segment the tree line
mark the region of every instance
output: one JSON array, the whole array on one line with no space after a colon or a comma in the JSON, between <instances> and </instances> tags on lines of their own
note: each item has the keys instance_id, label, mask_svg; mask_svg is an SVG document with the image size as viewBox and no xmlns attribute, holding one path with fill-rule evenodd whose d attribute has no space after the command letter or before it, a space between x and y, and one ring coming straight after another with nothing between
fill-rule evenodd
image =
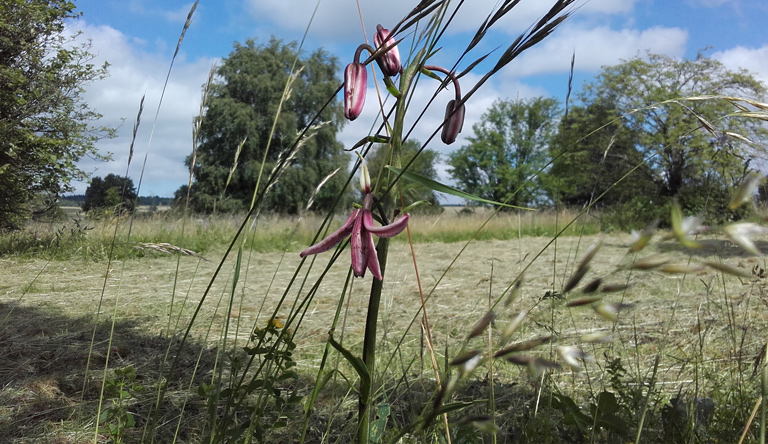
<instances>
[{"instance_id":1,"label":"tree line","mask_svg":"<svg viewBox=\"0 0 768 444\"><path fill-rule=\"evenodd\" d=\"M695 60L682 60L656 54L648 54L603 69L594 81L586 83L566 114L556 99L541 97L519 100L498 100L481 118L467 144L449 156L449 173L462 189L486 198L523 207L553 206L582 208L588 205L610 210L618 227L637 226L668 215L671 202L676 201L689 214L704 214L710 221L719 222L738 216L727 209L730 196L745 177L757 168L755 160L765 158L767 129L758 119L738 118L734 97L763 100L767 88L747 72L727 70L720 62L700 55Z\"/></svg>"},{"instance_id":2,"label":"tree line","mask_svg":"<svg viewBox=\"0 0 768 444\"><path fill-rule=\"evenodd\" d=\"M594 207L609 210L619 227L636 226L667 215L671 203L676 200L686 212L704 214L711 219L722 220L736 216L726 209L732 190L756 167L755 160L764 156L766 129L758 120L733 117L734 102L717 96L763 99L767 88L746 71L731 71L719 62L701 55L691 61L650 53L603 69L596 79L585 84L567 108L555 98L499 99L482 115L467 143L447 156L449 176L460 189L486 199L522 207ZM295 46L273 38L267 45L238 44L219 69L219 80L212 86L201 131L201 142L192 168L196 178L189 195L192 208L200 212L244 210L254 192L262 162L267 170L308 123L308 118L338 85L336 59L321 51L298 59L299 72L291 87L291 98L282 104L283 111L272 133L272 120L296 55ZM332 203L344 187L345 174L338 173L317 192L316 188L333 170L345 171L350 160L334 137L343 123L340 104L332 99L321 114L322 128L299 153L285 177L281 178L266 206L269 210L292 214L303 212L312 194L316 210ZM418 155L414 173L437 180L438 153L411 139L406 152ZM404 183L406 205L417 200L436 203L436 194L418 184ZM386 150L376 149L369 155L374 171L381 171ZM180 203L187 195L184 186L176 193Z\"/></svg>"},{"instance_id":3,"label":"tree line","mask_svg":"<svg viewBox=\"0 0 768 444\"><path fill-rule=\"evenodd\" d=\"M765 140L768 130L756 120L737 117L735 104L748 110L748 104L733 97L763 100L767 87L745 70L732 71L702 54L691 61L648 53L605 68L566 104L549 97L499 98L474 126L465 144L446 157L450 178L458 188L486 199L523 207L595 207L610 210L621 227L640 224L668 213L668 206L676 200L687 213L704 213L715 220L732 217L726 208L731 191L766 153ZM174 194L175 205L200 213L246 211L255 195L270 186L261 209L286 214L328 210L333 205L350 206L356 198L347 183L351 157L337 137L345 122L343 106L338 98L340 66L336 58L322 49L307 53L274 37L261 46L253 40L235 44L231 53L224 58L208 88L193 153L184 161L193 178L192 187L182 186ZM72 182L88 177L76 164L84 156L102 158L95 145L99 138L114 136L114 131L93 124L100 116L81 99L84 86L107 75L107 66L93 66L87 46L74 46L64 32L64 21L79 17L72 3L60 0L13 0L0 7L0 229L19 228L30 214L54 203L59 196L73 190ZM92 178L84 204L87 209L119 206L129 210L136 204L129 178L112 175ZM442 160L436 150L411 139L403 148L404 163L414 159L412 171L426 178L439 179L435 166ZM405 205L418 201L430 203L417 208L428 210L438 208L436 193L418 183L401 183ZM376 177L386 181L387 150L376 147L366 155ZM279 169L279 178L266 179Z\"/></svg>"}]
</instances>

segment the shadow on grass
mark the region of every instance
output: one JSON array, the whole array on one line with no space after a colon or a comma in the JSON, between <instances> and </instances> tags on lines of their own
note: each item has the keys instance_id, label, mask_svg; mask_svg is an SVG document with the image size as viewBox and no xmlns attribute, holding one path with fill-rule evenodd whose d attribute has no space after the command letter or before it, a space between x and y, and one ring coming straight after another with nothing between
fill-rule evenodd
<instances>
[{"instance_id":1,"label":"shadow on grass","mask_svg":"<svg viewBox=\"0 0 768 444\"><path fill-rule=\"evenodd\" d=\"M726 239L695 239L701 246L697 248L691 248L685 247L676 242L663 242L659 244L660 250L669 252L674 251L693 256L705 258L712 257L717 257L725 259L737 259L741 258L748 259L754 258L754 256L732 242ZM768 251L768 241L754 240L754 243L758 250L764 253Z\"/></svg>"},{"instance_id":2,"label":"shadow on grass","mask_svg":"<svg viewBox=\"0 0 768 444\"><path fill-rule=\"evenodd\" d=\"M98 404L101 393L103 370L109 353L109 379L115 369L133 366L137 374L135 382L148 388L144 393L130 399L129 407L135 418L136 426L127 431L131 442L138 442L149 411L156 398L159 381L165 380L167 371L161 371L161 365L169 345L169 340L143 332L136 321L120 321L115 324L113 341L108 351L111 322L104 320L96 323L95 338L88 374L85 373L91 339L94 331L94 320L90 317L73 318L50 310L9 303L0 305L0 420L0 442L70 443L93 442ZM193 388L197 388L213 367L216 352L188 342L175 372L169 379L166 400L160 410L162 426L156 431L161 443L173 435L185 399L190 399L185 408L179 436L183 440L199 432L202 409L198 398L189 391L191 377L199 356L200 362ZM98 442L107 441L107 432L102 425ZM113 402L105 395L102 410Z\"/></svg>"}]
</instances>

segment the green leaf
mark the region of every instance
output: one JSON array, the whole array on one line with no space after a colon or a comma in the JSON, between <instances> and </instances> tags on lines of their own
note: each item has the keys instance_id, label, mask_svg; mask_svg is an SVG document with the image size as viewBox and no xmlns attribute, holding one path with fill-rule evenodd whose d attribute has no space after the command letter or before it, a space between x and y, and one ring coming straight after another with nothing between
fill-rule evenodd
<instances>
[{"instance_id":1,"label":"green leaf","mask_svg":"<svg viewBox=\"0 0 768 444\"><path fill-rule=\"evenodd\" d=\"M331 345L344 356L347 361L351 364L356 371L365 385L370 383L370 374L365 364L362 359L352 354L349 350L345 349L342 345L335 341L332 336L329 336L329 340Z\"/></svg>"},{"instance_id":2,"label":"green leaf","mask_svg":"<svg viewBox=\"0 0 768 444\"><path fill-rule=\"evenodd\" d=\"M432 71L425 68L421 68L421 73L431 78L440 82L444 81Z\"/></svg>"},{"instance_id":3,"label":"green leaf","mask_svg":"<svg viewBox=\"0 0 768 444\"><path fill-rule=\"evenodd\" d=\"M390 414L390 404L383 402L378 405L376 416L375 420L371 421L370 426L369 439L372 444L376 444L381 443L382 438L385 431L388 418Z\"/></svg>"},{"instance_id":4,"label":"green leaf","mask_svg":"<svg viewBox=\"0 0 768 444\"><path fill-rule=\"evenodd\" d=\"M387 168L405 179L418 183L435 191L474 201L499 206L523 210L534 211L532 208L521 207L502 203L482 198L443 184L433 180L408 171L402 171L401 169L388 165Z\"/></svg>"},{"instance_id":5,"label":"green leaf","mask_svg":"<svg viewBox=\"0 0 768 444\"><path fill-rule=\"evenodd\" d=\"M553 406L559 409L563 413L564 423L576 426L582 434L586 434L592 426L592 418L582 412L578 405L569 397L565 395L555 394L553 396Z\"/></svg>"},{"instance_id":6,"label":"green leaf","mask_svg":"<svg viewBox=\"0 0 768 444\"><path fill-rule=\"evenodd\" d=\"M397 98L401 96L400 92L394 84L391 79L391 78L385 76L384 80L386 87L387 91L393 96Z\"/></svg>"},{"instance_id":7,"label":"green leaf","mask_svg":"<svg viewBox=\"0 0 768 444\"><path fill-rule=\"evenodd\" d=\"M443 414L449 413L463 409L469 407L475 403L469 402L454 402L442 405L435 411L435 417Z\"/></svg>"}]
</instances>

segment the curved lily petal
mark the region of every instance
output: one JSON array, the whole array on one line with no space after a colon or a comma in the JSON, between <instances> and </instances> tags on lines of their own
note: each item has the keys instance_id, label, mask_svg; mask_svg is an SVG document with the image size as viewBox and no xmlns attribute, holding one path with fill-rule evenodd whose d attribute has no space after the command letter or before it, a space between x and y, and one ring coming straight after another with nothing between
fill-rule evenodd
<instances>
[{"instance_id":1,"label":"curved lily petal","mask_svg":"<svg viewBox=\"0 0 768 444\"><path fill-rule=\"evenodd\" d=\"M409 218L409 214L405 214L390 224L379 227L376 227L373 222L372 212L363 209L362 219L365 230L376 235L381 238L390 238L400 233L406 228Z\"/></svg>"},{"instance_id":2,"label":"curved lily petal","mask_svg":"<svg viewBox=\"0 0 768 444\"><path fill-rule=\"evenodd\" d=\"M365 230L363 226L363 218L358 216L355 220L350 239L351 243L351 263L355 277L364 277L369 255L368 245L364 236L371 236Z\"/></svg>"},{"instance_id":3,"label":"curved lily petal","mask_svg":"<svg viewBox=\"0 0 768 444\"><path fill-rule=\"evenodd\" d=\"M367 245L368 258L367 259L367 267L375 278L381 281L383 279L375 245L374 243L372 234L369 232L365 232L364 237L365 237L364 241Z\"/></svg>"},{"instance_id":4,"label":"curved lily petal","mask_svg":"<svg viewBox=\"0 0 768 444\"><path fill-rule=\"evenodd\" d=\"M307 248L300 253L300 257L304 257L309 255L321 253L329 250L337 245L352 232L354 225L359 213L362 210L356 209L352 213L346 222L338 229L318 243Z\"/></svg>"}]
</instances>

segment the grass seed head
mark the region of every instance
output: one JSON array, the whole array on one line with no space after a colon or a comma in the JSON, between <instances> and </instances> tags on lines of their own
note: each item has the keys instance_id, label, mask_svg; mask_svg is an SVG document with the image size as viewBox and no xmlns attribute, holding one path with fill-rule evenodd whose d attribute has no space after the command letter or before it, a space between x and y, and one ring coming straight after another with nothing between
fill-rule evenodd
<instances>
[{"instance_id":1,"label":"grass seed head","mask_svg":"<svg viewBox=\"0 0 768 444\"><path fill-rule=\"evenodd\" d=\"M747 278L751 278L752 274L747 270L746 270L721 263L719 262L708 261L703 264L715 270L728 274L739 277Z\"/></svg>"},{"instance_id":2,"label":"grass seed head","mask_svg":"<svg viewBox=\"0 0 768 444\"><path fill-rule=\"evenodd\" d=\"M762 253L758 249L750 237L757 235L762 235L768 233L768 228L752 223L746 222L730 224L724 228L724 231L730 240L746 251L757 256L762 256Z\"/></svg>"},{"instance_id":3,"label":"grass seed head","mask_svg":"<svg viewBox=\"0 0 768 444\"><path fill-rule=\"evenodd\" d=\"M760 183L763 179L763 175L756 173L750 173L744 180L737 189L732 198L728 206L728 210L734 210L744 203L751 201Z\"/></svg>"},{"instance_id":4,"label":"grass seed head","mask_svg":"<svg viewBox=\"0 0 768 444\"><path fill-rule=\"evenodd\" d=\"M520 326L527 315L529 311L525 310L517 315L506 327L502 334L501 341L502 344L506 342L514 333Z\"/></svg>"},{"instance_id":5,"label":"grass seed head","mask_svg":"<svg viewBox=\"0 0 768 444\"><path fill-rule=\"evenodd\" d=\"M479 320L477 322L468 336L467 339L471 339L475 337L480 336L491 323L497 318L494 312L489 312Z\"/></svg>"}]
</instances>

